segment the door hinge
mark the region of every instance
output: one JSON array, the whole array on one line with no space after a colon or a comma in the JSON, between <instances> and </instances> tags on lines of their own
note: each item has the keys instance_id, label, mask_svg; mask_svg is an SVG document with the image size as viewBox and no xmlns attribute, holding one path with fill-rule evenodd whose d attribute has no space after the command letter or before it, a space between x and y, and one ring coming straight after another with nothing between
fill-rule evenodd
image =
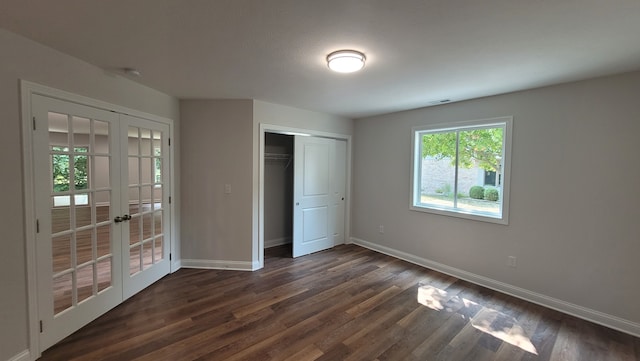
<instances>
[{"instance_id":1,"label":"door hinge","mask_svg":"<svg viewBox=\"0 0 640 361\"><path fill-rule=\"evenodd\" d=\"M168 145L171 146L171 138L168 138Z\"/></svg>"},{"instance_id":2,"label":"door hinge","mask_svg":"<svg viewBox=\"0 0 640 361\"><path fill-rule=\"evenodd\" d=\"M36 116L32 117L32 123L34 132L36 129L36 117L34 117Z\"/></svg>"},{"instance_id":3,"label":"door hinge","mask_svg":"<svg viewBox=\"0 0 640 361\"><path fill-rule=\"evenodd\" d=\"M43 321L41 320L39 321L40 333L44 332L43 331Z\"/></svg>"},{"instance_id":4,"label":"door hinge","mask_svg":"<svg viewBox=\"0 0 640 361\"><path fill-rule=\"evenodd\" d=\"M36 233L39 233L40 232L39 221L40 220L36 219Z\"/></svg>"},{"instance_id":5,"label":"door hinge","mask_svg":"<svg viewBox=\"0 0 640 361\"><path fill-rule=\"evenodd\" d=\"M169 196L169 204L173 203L172 202L172 198L173 197Z\"/></svg>"},{"instance_id":6,"label":"door hinge","mask_svg":"<svg viewBox=\"0 0 640 361\"><path fill-rule=\"evenodd\" d=\"M172 255L170 252L169 257L170 262L172 259Z\"/></svg>"}]
</instances>

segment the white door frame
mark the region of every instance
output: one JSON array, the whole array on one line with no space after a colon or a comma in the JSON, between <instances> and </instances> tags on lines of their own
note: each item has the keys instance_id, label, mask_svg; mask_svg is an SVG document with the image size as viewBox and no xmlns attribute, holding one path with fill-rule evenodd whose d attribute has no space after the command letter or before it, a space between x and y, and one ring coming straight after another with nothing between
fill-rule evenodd
<instances>
[{"instance_id":1,"label":"white door frame","mask_svg":"<svg viewBox=\"0 0 640 361\"><path fill-rule=\"evenodd\" d=\"M345 244L349 243L350 227L351 193L351 165L352 143L352 136L350 135L299 128L263 123L259 123L259 127L258 184L258 230L257 239L253 238L253 244L254 254L258 254L258 259L253 260L254 267L253 271L264 267L264 165L265 143L265 133L272 133L288 135L302 135L329 138L347 141L346 178L346 191L345 195L346 199L345 210Z\"/></svg>"},{"instance_id":2,"label":"white door frame","mask_svg":"<svg viewBox=\"0 0 640 361\"><path fill-rule=\"evenodd\" d=\"M29 353L34 360L40 356L38 301L37 277L36 238L36 222L34 168L33 135L32 95L36 94L65 101L155 121L169 125L169 137L173 137L174 131L173 120L155 115L131 109L27 81L21 79L20 84L23 175L24 184L25 230L26 243L28 322L29 344ZM175 202L171 202L170 206L171 218L171 241L170 250L171 254L178 254L179 244L176 232L175 219ZM174 152L174 147L170 147L170 168L171 178L170 195L175 195ZM170 272L174 272L179 268L180 262L176 259L172 259Z\"/></svg>"}]
</instances>

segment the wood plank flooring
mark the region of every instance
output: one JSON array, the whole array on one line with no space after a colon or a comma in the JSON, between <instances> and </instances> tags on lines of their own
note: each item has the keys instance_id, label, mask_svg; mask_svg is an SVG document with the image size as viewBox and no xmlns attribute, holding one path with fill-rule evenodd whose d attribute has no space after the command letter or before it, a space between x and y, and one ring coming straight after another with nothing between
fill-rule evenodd
<instances>
[{"instance_id":1,"label":"wood plank flooring","mask_svg":"<svg viewBox=\"0 0 640 361\"><path fill-rule=\"evenodd\" d=\"M46 351L40 360L293 360L297 361L326 360L577 360L640 360L640 339L557 312L353 245L343 245L330 250L295 259L290 258L290 249L284 246L267 249L265 257L265 269L253 272L182 269L164 278Z\"/></svg>"}]
</instances>

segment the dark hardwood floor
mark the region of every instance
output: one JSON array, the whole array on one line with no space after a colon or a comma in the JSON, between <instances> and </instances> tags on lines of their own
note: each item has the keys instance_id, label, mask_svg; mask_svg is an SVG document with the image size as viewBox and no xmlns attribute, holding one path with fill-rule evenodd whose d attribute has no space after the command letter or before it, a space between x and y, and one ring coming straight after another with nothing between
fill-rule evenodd
<instances>
[{"instance_id":1,"label":"dark hardwood floor","mask_svg":"<svg viewBox=\"0 0 640 361\"><path fill-rule=\"evenodd\" d=\"M557 312L353 245L345 245L293 260L286 246L267 249L264 269L254 272L183 269L162 279L45 352L40 360L331 360L640 360L640 339Z\"/></svg>"}]
</instances>

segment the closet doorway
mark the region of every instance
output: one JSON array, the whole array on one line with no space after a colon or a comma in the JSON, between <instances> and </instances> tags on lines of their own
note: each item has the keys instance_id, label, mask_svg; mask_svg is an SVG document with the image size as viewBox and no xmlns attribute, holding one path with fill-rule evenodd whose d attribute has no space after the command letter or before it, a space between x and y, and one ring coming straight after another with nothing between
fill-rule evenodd
<instances>
[{"instance_id":1,"label":"closet doorway","mask_svg":"<svg viewBox=\"0 0 640 361\"><path fill-rule=\"evenodd\" d=\"M265 132L264 151L264 248L281 247L279 251L291 257L296 257L322 250L345 242L345 220L347 177L347 141L339 139Z\"/></svg>"}]
</instances>

